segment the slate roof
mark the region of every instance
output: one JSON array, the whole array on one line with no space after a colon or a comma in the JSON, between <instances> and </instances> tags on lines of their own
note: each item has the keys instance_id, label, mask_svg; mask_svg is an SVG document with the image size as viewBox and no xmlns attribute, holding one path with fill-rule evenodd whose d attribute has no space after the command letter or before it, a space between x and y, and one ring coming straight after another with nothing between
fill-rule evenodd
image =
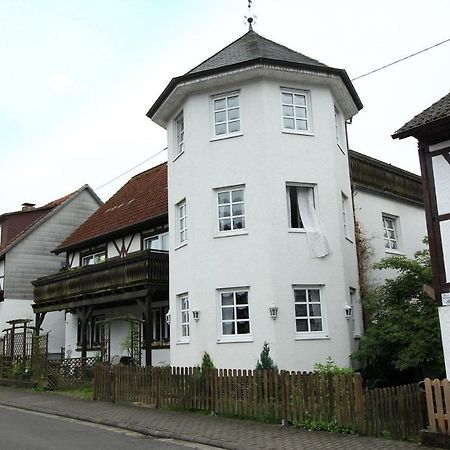
<instances>
[{"instance_id":1,"label":"slate roof","mask_svg":"<svg viewBox=\"0 0 450 450\"><path fill-rule=\"evenodd\" d=\"M134 176L102 206L98 209L82 224L59 245L55 251L57 253L87 246L114 233L124 232L134 226L139 225L167 214L168 203L167 192L167 164L164 163Z\"/></svg>"},{"instance_id":2,"label":"slate roof","mask_svg":"<svg viewBox=\"0 0 450 450\"><path fill-rule=\"evenodd\" d=\"M146 114L151 119L179 83L217 73L222 73L235 68L249 66L256 63L277 64L281 66L315 70L339 76L344 83L358 109L362 109L363 105L345 70L330 67L320 62L261 36L251 29L245 34L182 76L173 78Z\"/></svg>"},{"instance_id":3,"label":"slate roof","mask_svg":"<svg viewBox=\"0 0 450 450\"><path fill-rule=\"evenodd\" d=\"M21 210L7 213L0 215L0 222L3 226L2 246L0 244L0 257L10 250L15 245L39 226L58 208L86 188L91 189L86 185L72 193L58 199L52 201L43 206L27 210Z\"/></svg>"},{"instance_id":4,"label":"slate roof","mask_svg":"<svg viewBox=\"0 0 450 450\"><path fill-rule=\"evenodd\" d=\"M425 126L432 125L441 120L450 119L450 93L449 93L431 106L416 116L404 125L391 136L394 138L403 138L415 135L415 131Z\"/></svg>"},{"instance_id":5,"label":"slate roof","mask_svg":"<svg viewBox=\"0 0 450 450\"><path fill-rule=\"evenodd\" d=\"M196 67L188 72L188 74L199 73L209 70L215 69L261 58L314 66L318 66L322 68L327 66L320 62L263 37L251 30L244 35L224 48L214 55L206 60Z\"/></svg>"}]
</instances>

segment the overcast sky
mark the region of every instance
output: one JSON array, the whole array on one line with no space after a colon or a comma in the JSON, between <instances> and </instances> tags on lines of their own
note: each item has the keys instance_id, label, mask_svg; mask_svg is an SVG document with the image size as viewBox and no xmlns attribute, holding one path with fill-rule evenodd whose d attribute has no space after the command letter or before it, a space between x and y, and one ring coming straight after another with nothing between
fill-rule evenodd
<instances>
[{"instance_id":1,"label":"overcast sky","mask_svg":"<svg viewBox=\"0 0 450 450\"><path fill-rule=\"evenodd\" d=\"M87 182L95 189L163 149L166 144L165 131L144 115L173 76L181 75L246 32L247 0L0 0L0 144L1 166L0 213L19 209L23 201L41 205L75 190ZM331 66L345 69L351 78L449 38L450 0L378 0L374 2L359 0L253 0L253 12L258 17L254 29L261 35ZM412 137L401 142L389 136L407 121L450 91L450 42L353 83L365 107L349 127L350 148L419 174L416 142ZM133 175L165 160L163 154L97 191L105 201Z\"/></svg>"}]
</instances>

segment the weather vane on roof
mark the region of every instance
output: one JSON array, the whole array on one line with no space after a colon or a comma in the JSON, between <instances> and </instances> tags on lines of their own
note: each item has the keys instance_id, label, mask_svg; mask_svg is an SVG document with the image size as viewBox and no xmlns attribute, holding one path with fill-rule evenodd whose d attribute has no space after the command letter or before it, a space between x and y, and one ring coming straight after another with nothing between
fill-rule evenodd
<instances>
[{"instance_id":1,"label":"weather vane on roof","mask_svg":"<svg viewBox=\"0 0 450 450\"><path fill-rule=\"evenodd\" d=\"M249 31L252 31L253 29L252 23L256 23L256 18L258 18L254 15L252 15L252 10L251 12L252 4L252 0L248 0L248 6L249 14L248 16L244 16L246 20L246 23L248 23L249 29Z\"/></svg>"}]
</instances>

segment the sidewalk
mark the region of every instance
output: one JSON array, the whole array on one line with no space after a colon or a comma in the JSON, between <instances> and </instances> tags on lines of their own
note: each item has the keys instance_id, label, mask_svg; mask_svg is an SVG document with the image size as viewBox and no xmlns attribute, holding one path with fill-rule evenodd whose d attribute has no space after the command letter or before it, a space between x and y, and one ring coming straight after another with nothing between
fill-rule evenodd
<instances>
[{"instance_id":1,"label":"sidewalk","mask_svg":"<svg viewBox=\"0 0 450 450\"><path fill-rule=\"evenodd\" d=\"M192 413L186 413L132 406L78 399L55 393L39 392L0 386L0 404L15 407L128 429L157 437L171 438L200 443L227 449L242 450L267 450L271 449L296 450L365 450L381 449L410 450L427 449L416 444L373 438L317 432L271 424L266 424L250 421L208 416Z\"/></svg>"}]
</instances>

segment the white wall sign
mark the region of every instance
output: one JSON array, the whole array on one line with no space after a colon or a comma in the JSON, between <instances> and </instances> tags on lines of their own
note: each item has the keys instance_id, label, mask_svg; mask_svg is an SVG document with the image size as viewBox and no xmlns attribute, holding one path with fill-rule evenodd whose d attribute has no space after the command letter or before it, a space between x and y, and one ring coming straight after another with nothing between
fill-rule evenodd
<instances>
[{"instance_id":1,"label":"white wall sign","mask_svg":"<svg viewBox=\"0 0 450 450\"><path fill-rule=\"evenodd\" d=\"M442 306L450 306L450 293L443 293L441 294L442 300Z\"/></svg>"}]
</instances>

